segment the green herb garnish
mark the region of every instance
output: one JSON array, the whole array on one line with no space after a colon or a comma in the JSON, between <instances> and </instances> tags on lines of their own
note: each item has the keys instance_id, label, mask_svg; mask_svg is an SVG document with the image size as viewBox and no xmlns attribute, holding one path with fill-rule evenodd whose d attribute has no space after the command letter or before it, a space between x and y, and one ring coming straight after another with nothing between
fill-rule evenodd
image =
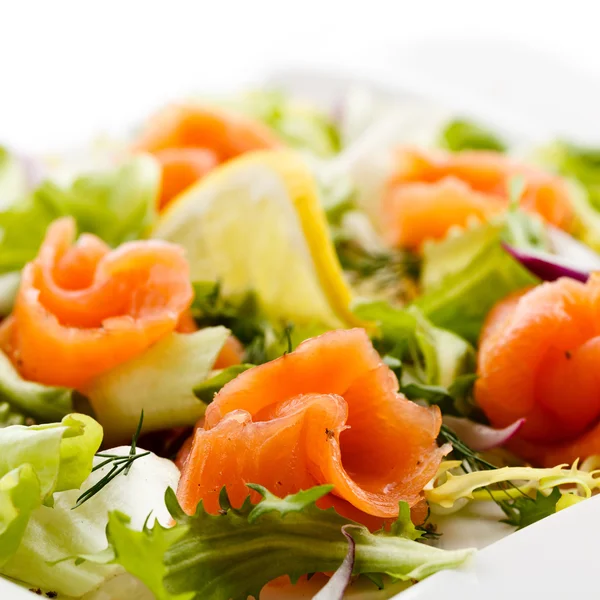
<instances>
[{"instance_id":1,"label":"green herb garnish","mask_svg":"<svg viewBox=\"0 0 600 600\"><path fill-rule=\"evenodd\" d=\"M105 459L91 469L93 473L109 464L112 464L111 470L101 479L78 497L73 509L77 508L98 493L114 479L122 473L126 476L129 472L134 461L152 453L144 452L137 455L137 443L142 429L144 413L142 409L136 431L133 436L129 453L125 456L113 454L101 453L97 453L96 456Z\"/></svg>"},{"instance_id":2,"label":"green herb garnish","mask_svg":"<svg viewBox=\"0 0 600 600\"><path fill-rule=\"evenodd\" d=\"M556 486L548 496L537 490L536 495L532 496L509 481L504 481L491 486L487 486L482 489L488 492L491 500L495 502L508 518L501 521L521 529L556 512L556 505L561 496L560 491ZM455 455L463 461L463 469L467 474L477 471L494 470L499 468L483 458L468 446L446 425L441 425L440 436L442 440L451 444Z\"/></svg>"},{"instance_id":3,"label":"green herb garnish","mask_svg":"<svg viewBox=\"0 0 600 600\"><path fill-rule=\"evenodd\" d=\"M538 490L535 497L523 496L496 502L507 516L502 522L514 526L519 530L556 512L556 506L562 495L559 488L555 487L550 494L546 496Z\"/></svg>"}]
</instances>

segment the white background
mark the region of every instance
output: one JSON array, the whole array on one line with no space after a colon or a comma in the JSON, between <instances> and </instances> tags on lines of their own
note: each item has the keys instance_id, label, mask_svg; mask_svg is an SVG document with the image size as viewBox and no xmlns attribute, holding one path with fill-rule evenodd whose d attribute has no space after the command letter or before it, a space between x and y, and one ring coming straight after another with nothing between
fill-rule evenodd
<instances>
[{"instance_id":1,"label":"white background","mask_svg":"<svg viewBox=\"0 0 600 600\"><path fill-rule=\"evenodd\" d=\"M385 67L398 81L429 83L497 103L529 120L549 122L556 131L600 141L600 14L599 0L342 0L230 0L162 1L142 0L62 1L0 0L0 141L25 150L69 145L96 132L136 122L160 102L192 90L226 89L257 80L272 68L284 65L318 66L350 69L357 73Z\"/></svg>"}]
</instances>

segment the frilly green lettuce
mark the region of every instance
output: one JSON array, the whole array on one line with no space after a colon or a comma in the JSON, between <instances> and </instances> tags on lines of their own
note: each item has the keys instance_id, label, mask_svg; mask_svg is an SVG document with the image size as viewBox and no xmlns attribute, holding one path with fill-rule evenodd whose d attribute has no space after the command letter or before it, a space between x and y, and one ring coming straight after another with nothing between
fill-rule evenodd
<instances>
[{"instance_id":1,"label":"frilly green lettuce","mask_svg":"<svg viewBox=\"0 0 600 600\"><path fill-rule=\"evenodd\" d=\"M144 432L185 425L193 425L203 416L206 405L195 397L193 390L207 378L223 345L229 336L229 330L224 327L218 326L206 328L191 334L172 333L155 344L140 356L120 365L96 378L85 391L99 421L105 427L105 434L110 443L124 441L134 433L139 420L140 412L144 409Z\"/></svg>"},{"instance_id":2,"label":"frilly green lettuce","mask_svg":"<svg viewBox=\"0 0 600 600\"><path fill-rule=\"evenodd\" d=\"M43 505L51 507L54 502L54 493L79 487L91 471L93 457L102 440L102 428L90 417L78 414L70 414L59 423L29 426L14 425L0 429L0 569L18 548L33 511Z\"/></svg>"},{"instance_id":3,"label":"frilly green lettuce","mask_svg":"<svg viewBox=\"0 0 600 600\"><path fill-rule=\"evenodd\" d=\"M356 546L355 551L354 573L382 573L399 580L422 579L439 570L460 565L472 554L471 550L444 551L418 542L402 535L403 527L391 532L370 533L367 529L340 516L331 509L322 511L314 503L330 490L332 486L320 486L281 499L272 495L264 487L251 485L264 499L254 506L248 499L239 510L232 508L225 494L221 494L222 514L215 516L206 513L201 502L194 516L187 516L179 507L173 490L167 490L166 503L177 524L172 529L165 529L161 525L147 526L140 532L131 530L127 517L120 513L111 513L107 530L115 561L144 582L159 600L186 600L210 598L214 600L245 600L249 596L259 597L260 591L267 582L287 573L294 582L301 574L334 570L338 568L347 553L347 543L342 533L342 527L348 527Z\"/></svg>"},{"instance_id":4,"label":"frilly green lettuce","mask_svg":"<svg viewBox=\"0 0 600 600\"><path fill-rule=\"evenodd\" d=\"M140 154L112 171L90 174L79 177L68 187L62 187L50 182L43 183L34 191L25 195L0 211L0 274L18 271L27 262L34 258L43 239L47 226L55 219L69 214L75 218L80 232L88 232L96 234L110 245L115 246L125 241L138 238L145 234L155 219L157 198L160 182L160 169L154 158Z\"/></svg>"},{"instance_id":5,"label":"frilly green lettuce","mask_svg":"<svg viewBox=\"0 0 600 600\"><path fill-rule=\"evenodd\" d=\"M566 465L561 465L551 468L510 467L460 474L454 474L450 471L461 467L461 461L444 461L441 466L433 486L425 491L426 498L433 510L438 506L444 509L461 509L467 501L475 499L486 500L505 500L538 491L547 491L560 486L576 486L579 496L586 498L591 496L593 491L600 489L600 469L590 471L579 469L577 461L570 468ZM510 489L488 490L482 489L503 482L511 482L516 486Z\"/></svg>"}]
</instances>

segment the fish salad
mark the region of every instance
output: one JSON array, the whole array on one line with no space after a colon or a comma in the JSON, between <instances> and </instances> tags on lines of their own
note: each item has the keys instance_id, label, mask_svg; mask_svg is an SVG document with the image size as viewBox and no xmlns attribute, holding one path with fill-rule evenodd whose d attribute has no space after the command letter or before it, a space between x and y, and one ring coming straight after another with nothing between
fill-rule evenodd
<instances>
[{"instance_id":1,"label":"fish salad","mask_svg":"<svg viewBox=\"0 0 600 600\"><path fill-rule=\"evenodd\" d=\"M165 107L123 138L77 156L28 157L0 149L0 576L23 589L57 599L232 600L308 597L324 600L391 597L436 572L467 565L479 548L593 496L600 488L600 274L600 161L598 151L559 141L522 150L478 123L453 117L431 120L427 135L413 136L407 107L388 105L356 115L350 94L339 106L325 108L269 89L219 99L193 98Z\"/></svg>"}]
</instances>

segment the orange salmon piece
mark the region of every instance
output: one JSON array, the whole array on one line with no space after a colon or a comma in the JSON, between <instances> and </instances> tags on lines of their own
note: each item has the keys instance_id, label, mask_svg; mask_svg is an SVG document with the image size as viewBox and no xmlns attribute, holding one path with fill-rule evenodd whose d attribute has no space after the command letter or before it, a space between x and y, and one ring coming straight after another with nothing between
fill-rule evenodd
<instances>
[{"instance_id":1,"label":"orange salmon piece","mask_svg":"<svg viewBox=\"0 0 600 600\"><path fill-rule=\"evenodd\" d=\"M561 178L532 167L518 163L502 154L490 151L467 151L455 153L427 153L416 149L406 148L399 151L397 155L398 168L388 183L381 206L383 233L390 244L399 247L418 248L426 239L442 237L452 225L464 226L470 216L483 219L499 212L508 205L508 183L512 177L519 175L524 178L525 188L520 203L524 208L538 214L550 223L567 230L573 221L573 212L566 184Z\"/></svg>"},{"instance_id":2,"label":"orange salmon piece","mask_svg":"<svg viewBox=\"0 0 600 600\"><path fill-rule=\"evenodd\" d=\"M189 268L182 249L173 244L155 240L130 242L112 250L93 235L84 235L74 244L76 228L73 218L65 217L51 223L37 257L24 268L8 335L3 335L5 346L23 376L32 381L81 389L94 377L142 353L151 345L175 329L180 316L191 304L193 293L189 278Z\"/></svg>"},{"instance_id":3,"label":"orange salmon piece","mask_svg":"<svg viewBox=\"0 0 600 600\"><path fill-rule=\"evenodd\" d=\"M489 314L481 335L475 396L478 403L495 426L502 427L523 417L527 420L516 437L514 447L523 457L538 463L551 465L596 453L600 448L600 325L598 317L600 305L600 275L592 275L587 284L564 278L515 294L500 302Z\"/></svg>"},{"instance_id":4,"label":"orange salmon piece","mask_svg":"<svg viewBox=\"0 0 600 600\"><path fill-rule=\"evenodd\" d=\"M159 208L163 208L177 195L218 165L248 152L279 147L283 145L266 125L233 112L218 108L191 104L178 104L166 107L151 119L135 146L133 150L153 153L162 165L162 187L159 202Z\"/></svg>"},{"instance_id":5,"label":"orange salmon piece","mask_svg":"<svg viewBox=\"0 0 600 600\"><path fill-rule=\"evenodd\" d=\"M318 484L334 484L334 490L326 503L348 504L353 513L386 519L398 516L398 501L405 500L413 507L421 503L423 486L434 476L447 449L438 447L436 441L441 423L440 409L421 407L398 393L398 383L394 374L381 360L363 329L331 331L304 342L293 352L244 372L224 386L207 409L204 426L195 431L189 455L184 464L177 495L184 510L192 514L201 499L209 512L218 513L218 495L225 485L233 505L240 507L248 493L247 482L259 483L281 497Z\"/></svg>"},{"instance_id":6,"label":"orange salmon piece","mask_svg":"<svg viewBox=\"0 0 600 600\"><path fill-rule=\"evenodd\" d=\"M161 187L159 201L159 210L165 207L172 199L205 175L219 164L218 156L210 150L201 148L169 148L156 152L155 156L161 165Z\"/></svg>"},{"instance_id":7,"label":"orange salmon piece","mask_svg":"<svg viewBox=\"0 0 600 600\"><path fill-rule=\"evenodd\" d=\"M390 245L400 245L407 248L418 248L425 239L442 239L451 227L456 225L465 227L470 219L474 217L484 220L493 214L502 212L505 204L502 199L486 195L472 190L467 184L453 177L445 177L435 185L419 182L412 182L393 187L384 197L382 205L383 214L394 218L385 221L384 237Z\"/></svg>"}]
</instances>

